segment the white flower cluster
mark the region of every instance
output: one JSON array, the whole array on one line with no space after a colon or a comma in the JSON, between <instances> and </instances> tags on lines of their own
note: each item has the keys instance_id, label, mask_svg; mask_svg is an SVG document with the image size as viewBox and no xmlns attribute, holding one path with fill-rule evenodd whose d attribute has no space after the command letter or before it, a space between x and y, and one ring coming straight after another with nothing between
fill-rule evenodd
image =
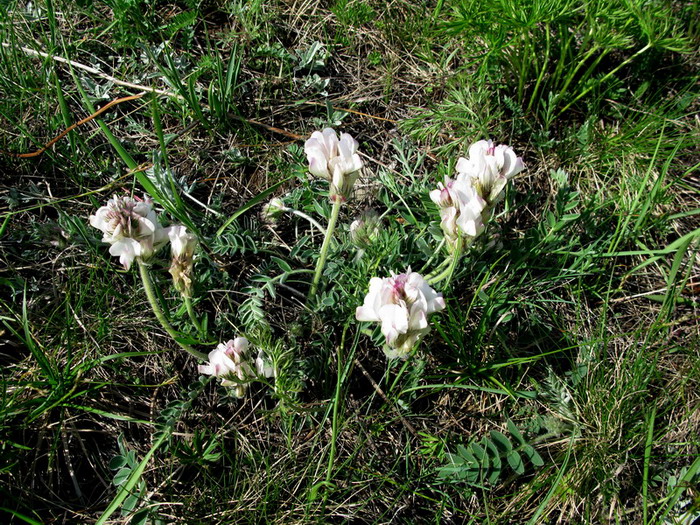
<instances>
[{"instance_id":1,"label":"white flower cluster","mask_svg":"<svg viewBox=\"0 0 700 525\"><path fill-rule=\"evenodd\" d=\"M371 278L369 292L365 297L363 306L356 308L356 318L360 321L380 322L386 344L384 350L388 358L407 358L411 350L430 329L428 322L428 315L445 308L445 302L441 294L432 289L422 276L409 268L407 272L386 278Z\"/></svg>"},{"instance_id":2,"label":"white flower cluster","mask_svg":"<svg viewBox=\"0 0 700 525\"><path fill-rule=\"evenodd\" d=\"M482 140L469 147L469 158L460 157L456 166L457 176L454 180L446 176L444 184L439 183L437 189L430 192L430 199L440 207L441 227L449 244L453 246L458 238L474 239L484 230L494 207L502 198L504 189L509 179L524 169L524 164L521 158L517 156L511 147L504 145L495 146L491 140Z\"/></svg>"},{"instance_id":3,"label":"white flower cluster","mask_svg":"<svg viewBox=\"0 0 700 525\"><path fill-rule=\"evenodd\" d=\"M176 289L187 296L191 293L191 275L194 252L198 243L197 238L181 225L164 228L160 224L151 199L146 196L142 199L120 196L114 196L89 219L90 224L103 232L102 241L110 244L109 254L118 256L125 269L128 271L136 258L146 261L170 240L173 259L170 272L173 276Z\"/></svg>"},{"instance_id":4,"label":"white flower cluster","mask_svg":"<svg viewBox=\"0 0 700 525\"><path fill-rule=\"evenodd\" d=\"M146 260L168 241L168 229L162 227L159 222L151 200L146 196L141 200L128 197L115 196L108 201L107 205L99 208L95 214L89 217L90 224L103 232L102 241L111 244L109 251L112 256L119 256L121 264L128 270L136 257Z\"/></svg>"},{"instance_id":5,"label":"white flower cluster","mask_svg":"<svg viewBox=\"0 0 700 525\"><path fill-rule=\"evenodd\" d=\"M236 396L241 397L245 394L247 383L259 377L271 378L275 376L275 370L266 359L261 350L253 361L249 353L250 343L245 337L238 337L219 345L208 354L209 364L197 366L199 373L222 378L222 385L228 387L234 387Z\"/></svg>"},{"instance_id":6,"label":"white flower cluster","mask_svg":"<svg viewBox=\"0 0 700 525\"><path fill-rule=\"evenodd\" d=\"M478 236L485 228L482 216L486 203L476 190L464 177L453 180L446 176L444 185L438 182L438 189L431 191L430 196L431 200L440 207L441 227L449 244L454 245L459 236L474 238Z\"/></svg>"},{"instance_id":7,"label":"white flower cluster","mask_svg":"<svg viewBox=\"0 0 700 525\"><path fill-rule=\"evenodd\" d=\"M358 177L363 164L357 152L359 144L352 136L346 133L341 133L340 140L333 128L326 128L321 132L315 131L305 143L304 147L309 163L309 171L314 175L325 179L330 182L329 194L332 201L337 199L346 200L349 196L353 186Z\"/></svg>"}]
</instances>

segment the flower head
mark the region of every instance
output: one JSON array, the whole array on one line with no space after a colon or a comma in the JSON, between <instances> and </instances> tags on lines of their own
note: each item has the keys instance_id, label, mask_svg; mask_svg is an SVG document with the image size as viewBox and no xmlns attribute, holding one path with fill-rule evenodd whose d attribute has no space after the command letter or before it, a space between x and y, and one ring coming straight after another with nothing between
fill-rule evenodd
<instances>
[{"instance_id":1,"label":"flower head","mask_svg":"<svg viewBox=\"0 0 700 525\"><path fill-rule=\"evenodd\" d=\"M246 382L255 377L255 375L250 365L248 353L249 341L244 337L239 337L220 344L208 354L209 363L205 365L198 365L198 371L202 374L211 375L222 378L222 386L230 386L235 388L237 397L241 397L245 394Z\"/></svg>"},{"instance_id":2,"label":"flower head","mask_svg":"<svg viewBox=\"0 0 700 525\"><path fill-rule=\"evenodd\" d=\"M137 256L145 260L152 256L168 240L168 230L160 225L151 200L146 196L141 200L128 197L115 196L108 201L107 205L99 208L95 214L89 217L90 224L103 232L102 241L111 244L109 251L111 255L120 257L120 261L127 271Z\"/></svg>"},{"instance_id":3,"label":"flower head","mask_svg":"<svg viewBox=\"0 0 700 525\"><path fill-rule=\"evenodd\" d=\"M444 185L439 183L437 189L430 192L431 199L440 207L441 227L450 246L453 246L459 237L464 237L472 239L478 236L484 229L484 223L482 215L486 203L469 181L462 179L453 180L446 176Z\"/></svg>"},{"instance_id":4,"label":"flower head","mask_svg":"<svg viewBox=\"0 0 700 525\"><path fill-rule=\"evenodd\" d=\"M471 145L469 149L469 158L460 157L456 166L458 174L458 180L469 182L475 187L481 198L485 200L490 207L496 204L502 197L502 193L509 179L523 170L525 166L521 158L517 156L512 148L506 145L495 146L491 140L481 140Z\"/></svg>"},{"instance_id":5,"label":"flower head","mask_svg":"<svg viewBox=\"0 0 700 525\"><path fill-rule=\"evenodd\" d=\"M359 144L352 136L346 133L341 133L340 140L333 128L326 128L321 132L315 131L305 143L304 147L309 163L309 171L314 175L330 181L330 195L332 201L339 198L343 200L347 199L363 165L357 151Z\"/></svg>"},{"instance_id":6,"label":"flower head","mask_svg":"<svg viewBox=\"0 0 700 525\"><path fill-rule=\"evenodd\" d=\"M259 376L267 377L275 377L275 370L261 351L254 360L249 353L250 343L245 337L239 337L220 344L208 354L209 363L205 365L199 365L198 370L200 374L212 375L222 379L222 386L235 388L235 395L240 398L245 394L247 383Z\"/></svg>"},{"instance_id":7,"label":"flower head","mask_svg":"<svg viewBox=\"0 0 700 525\"><path fill-rule=\"evenodd\" d=\"M405 359L411 350L430 329L428 322L428 315L445 308L445 303L441 294L432 289L422 276L409 268L407 272L386 278L371 278L369 292L365 297L363 306L356 308L356 318L360 321L381 322L381 332L385 337L386 345L384 351L389 358L400 357Z\"/></svg>"},{"instance_id":8,"label":"flower head","mask_svg":"<svg viewBox=\"0 0 700 525\"><path fill-rule=\"evenodd\" d=\"M191 297L191 292L192 282L191 277L194 259L194 252L198 244L197 236L187 232L185 227L181 225L169 227L168 235L170 239L171 245L172 262L169 271L172 275L175 288L185 297Z\"/></svg>"}]
</instances>

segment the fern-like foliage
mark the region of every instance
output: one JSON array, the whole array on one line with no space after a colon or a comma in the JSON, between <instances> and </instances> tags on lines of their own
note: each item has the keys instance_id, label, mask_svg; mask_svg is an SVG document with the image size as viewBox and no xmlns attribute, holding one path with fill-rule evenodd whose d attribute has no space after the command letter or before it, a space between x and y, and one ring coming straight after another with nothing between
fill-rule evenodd
<instances>
[{"instance_id":1,"label":"fern-like foliage","mask_svg":"<svg viewBox=\"0 0 700 525\"><path fill-rule=\"evenodd\" d=\"M225 233L212 240L211 249L215 254L228 256L235 255L244 255L249 253L256 254L259 248L254 232L241 229L240 231Z\"/></svg>"},{"instance_id":2,"label":"fern-like foliage","mask_svg":"<svg viewBox=\"0 0 700 525\"><path fill-rule=\"evenodd\" d=\"M171 38L179 31L185 28L195 24L199 15L198 11L192 10L190 11L184 11L179 13L168 21L169 22L160 28L163 31Z\"/></svg>"},{"instance_id":3,"label":"fern-like foliage","mask_svg":"<svg viewBox=\"0 0 700 525\"><path fill-rule=\"evenodd\" d=\"M467 445L457 445L455 453L447 453L448 463L438 469L438 477L444 481L460 482L472 485L482 486L486 484L495 485L504 473L511 471L518 475L526 473L526 461L534 467L540 467L544 465L544 461L537 451L526 440L513 422L508 419L507 424L511 438L499 431L491 430L488 436L483 436L481 440L472 442Z\"/></svg>"}]
</instances>

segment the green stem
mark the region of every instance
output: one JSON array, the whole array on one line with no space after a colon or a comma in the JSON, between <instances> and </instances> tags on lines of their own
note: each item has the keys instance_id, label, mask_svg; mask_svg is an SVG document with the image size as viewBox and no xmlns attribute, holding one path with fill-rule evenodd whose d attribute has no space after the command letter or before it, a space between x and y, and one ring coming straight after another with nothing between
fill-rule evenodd
<instances>
[{"instance_id":1,"label":"green stem","mask_svg":"<svg viewBox=\"0 0 700 525\"><path fill-rule=\"evenodd\" d=\"M325 480L318 485L326 488L323 498L323 506L325 507L330 492L336 487L332 481L337 451L337 443L340 431L339 412L342 407L343 391L343 385L345 381L350 374L354 361L354 354L357 343L357 336L349 352L347 360L343 364L343 351L345 347L346 336L349 324L345 324L341 337L340 345L337 350L337 380L332 410L331 429L331 439L327 470Z\"/></svg>"},{"instance_id":2,"label":"green stem","mask_svg":"<svg viewBox=\"0 0 700 525\"><path fill-rule=\"evenodd\" d=\"M451 280L457 265L463 253L464 242L462 237L460 235L457 240L454 250L451 255L450 265L445 270L434 276L430 276L426 279L429 284L433 285L447 278L447 286Z\"/></svg>"},{"instance_id":3,"label":"green stem","mask_svg":"<svg viewBox=\"0 0 700 525\"><path fill-rule=\"evenodd\" d=\"M325 482L327 486L331 485L332 476L337 450L338 424L338 412L341 399L342 383L343 379L342 358L342 353L344 342L345 330L340 344L337 350L337 380L335 394L333 402L331 436L330 450Z\"/></svg>"},{"instance_id":4,"label":"green stem","mask_svg":"<svg viewBox=\"0 0 700 525\"><path fill-rule=\"evenodd\" d=\"M339 214L342 203L342 200L337 196L333 206L331 216L323 243L321 249L320 255L316 266L315 273L311 288L309 295L309 300L313 299L317 291L320 280L325 264L330 246L330 242L334 232Z\"/></svg>"},{"instance_id":5,"label":"green stem","mask_svg":"<svg viewBox=\"0 0 700 525\"><path fill-rule=\"evenodd\" d=\"M138 262L140 275L146 295L156 317L162 326L171 337L186 351L195 357L202 360L207 360L207 356L186 344L179 341L178 338L179 335L170 324L166 318L158 303L148 271L147 265L142 261L140 257L135 258Z\"/></svg>"},{"instance_id":6,"label":"green stem","mask_svg":"<svg viewBox=\"0 0 700 525\"><path fill-rule=\"evenodd\" d=\"M448 256L431 272L425 276L426 281L431 281L435 277L443 273L446 268L452 263L453 254L448 254Z\"/></svg>"},{"instance_id":7,"label":"green stem","mask_svg":"<svg viewBox=\"0 0 700 525\"><path fill-rule=\"evenodd\" d=\"M199 321L194 310L192 302L190 297L183 296L184 302L190 319L200 335L205 335L203 332L201 323Z\"/></svg>"}]
</instances>

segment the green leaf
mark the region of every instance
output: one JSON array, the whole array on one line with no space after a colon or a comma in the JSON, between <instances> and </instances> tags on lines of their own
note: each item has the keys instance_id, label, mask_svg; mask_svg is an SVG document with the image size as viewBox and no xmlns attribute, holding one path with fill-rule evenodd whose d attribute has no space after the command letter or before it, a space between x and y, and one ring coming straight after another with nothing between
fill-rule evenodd
<instances>
[{"instance_id":1,"label":"green leaf","mask_svg":"<svg viewBox=\"0 0 700 525\"><path fill-rule=\"evenodd\" d=\"M523 452L531 463L536 467L540 467L544 465L544 461L537 451L530 445L526 444L523 448Z\"/></svg>"},{"instance_id":2,"label":"green leaf","mask_svg":"<svg viewBox=\"0 0 700 525\"><path fill-rule=\"evenodd\" d=\"M113 457L109 464L109 468L112 470L117 470L125 466L127 462L125 457L123 456L120 455Z\"/></svg>"},{"instance_id":3,"label":"green leaf","mask_svg":"<svg viewBox=\"0 0 700 525\"><path fill-rule=\"evenodd\" d=\"M512 451L513 447L509 439L501 432L496 430L491 430L490 434L493 441L501 453L508 453Z\"/></svg>"},{"instance_id":4,"label":"green leaf","mask_svg":"<svg viewBox=\"0 0 700 525\"><path fill-rule=\"evenodd\" d=\"M465 461L463 457L462 456L457 454L447 453L447 456L452 465L459 466L464 465Z\"/></svg>"},{"instance_id":5,"label":"green leaf","mask_svg":"<svg viewBox=\"0 0 700 525\"><path fill-rule=\"evenodd\" d=\"M488 455L485 449L478 444L477 443L473 443L470 448L474 456L478 460L481 467L484 471L488 471L490 464Z\"/></svg>"},{"instance_id":6,"label":"green leaf","mask_svg":"<svg viewBox=\"0 0 700 525\"><path fill-rule=\"evenodd\" d=\"M132 513L138 503L139 499L139 493L135 493L128 496L124 501L121 511L121 516L126 516Z\"/></svg>"},{"instance_id":7,"label":"green leaf","mask_svg":"<svg viewBox=\"0 0 700 525\"><path fill-rule=\"evenodd\" d=\"M513 450L506 457L507 460L511 468L518 474L523 474L525 469L524 464L521 457L517 452Z\"/></svg>"},{"instance_id":8,"label":"green leaf","mask_svg":"<svg viewBox=\"0 0 700 525\"><path fill-rule=\"evenodd\" d=\"M42 525L42 522L37 521L30 517L20 513L17 511L4 507L0 507L0 511L10 514L13 517L21 520L25 523L32 525Z\"/></svg>"},{"instance_id":9,"label":"green leaf","mask_svg":"<svg viewBox=\"0 0 700 525\"><path fill-rule=\"evenodd\" d=\"M526 441L515 424L508 418L507 423L508 430L511 434L520 445L525 445Z\"/></svg>"},{"instance_id":10,"label":"green leaf","mask_svg":"<svg viewBox=\"0 0 700 525\"><path fill-rule=\"evenodd\" d=\"M138 511L131 519L129 523L131 525L145 525L147 522L149 513L149 509L145 508Z\"/></svg>"},{"instance_id":11,"label":"green leaf","mask_svg":"<svg viewBox=\"0 0 700 525\"><path fill-rule=\"evenodd\" d=\"M464 469L452 466L444 466L437 469L437 474L438 478L444 479L449 478L461 478L460 473L464 471Z\"/></svg>"},{"instance_id":12,"label":"green leaf","mask_svg":"<svg viewBox=\"0 0 700 525\"><path fill-rule=\"evenodd\" d=\"M133 470L127 467L125 468L121 468L115 475L112 482L115 486L119 486L123 484L129 477L132 471Z\"/></svg>"},{"instance_id":13,"label":"green leaf","mask_svg":"<svg viewBox=\"0 0 700 525\"><path fill-rule=\"evenodd\" d=\"M287 262L280 258L275 256L271 256L271 260L275 262L283 271L288 273L292 272L292 268Z\"/></svg>"},{"instance_id":14,"label":"green leaf","mask_svg":"<svg viewBox=\"0 0 700 525\"><path fill-rule=\"evenodd\" d=\"M501 473L501 469L500 468L498 469L492 469L486 479L487 482L491 484L495 484L497 483Z\"/></svg>"},{"instance_id":15,"label":"green leaf","mask_svg":"<svg viewBox=\"0 0 700 525\"><path fill-rule=\"evenodd\" d=\"M483 445L487 452L490 456L490 460L493 468L501 470L500 469L502 465L501 455L498 449L494 443L485 436L484 436L482 440Z\"/></svg>"}]
</instances>

